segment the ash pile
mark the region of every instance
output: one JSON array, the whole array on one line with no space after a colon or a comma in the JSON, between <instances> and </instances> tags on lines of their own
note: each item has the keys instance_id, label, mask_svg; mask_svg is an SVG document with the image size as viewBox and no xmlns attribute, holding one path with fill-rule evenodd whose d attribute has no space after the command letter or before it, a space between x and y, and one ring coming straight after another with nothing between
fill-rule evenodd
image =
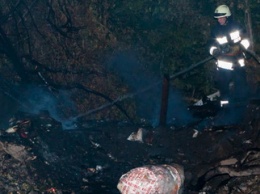
<instances>
[{"instance_id":1,"label":"ash pile","mask_svg":"<svg viewBox=\"0 0 260 194\"><path fill-rule=\"evenodd\" d=\"M36 115L22 112L18 112L15 116L9 119L9 127L1 130L0 141L1 174L0 185L1 193L91 193L96 193L96 185L106 191L103 181L109 178L104 175L103 171L110 166L108 160L114 161L113 157L105 152L101 146L91 137L99 132L96 131L84 134L83 130L66 131L62 129L62 124L51 117L46 110Z\"/></svg>"}]
</instances>

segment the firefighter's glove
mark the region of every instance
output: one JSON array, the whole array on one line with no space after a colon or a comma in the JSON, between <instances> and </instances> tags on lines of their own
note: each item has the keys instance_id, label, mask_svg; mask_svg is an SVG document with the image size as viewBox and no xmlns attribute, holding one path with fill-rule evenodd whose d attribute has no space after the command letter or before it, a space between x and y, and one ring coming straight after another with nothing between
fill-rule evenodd
<instances>
[{"instance_id":1,"label":"firefighter's glove","mask_svg":"<svg viewBox=\"0 0 260 194\"><path fill-rule=\"evenodd\" d=\"M228 45L226 45L221 48L221 52L225 54L230 52L230 46Z\"/></svg>"},{"instance_id":2,"label":"firefighter's glove","mask_svg":"<svg viewBox=\"0 0 260 194\"><path fill-rule=\"evenodd\" d=\"M216 58L221 54L221 53L220 49L214 49L212 53L212 56Z\"/></svg>"}]
</instances>

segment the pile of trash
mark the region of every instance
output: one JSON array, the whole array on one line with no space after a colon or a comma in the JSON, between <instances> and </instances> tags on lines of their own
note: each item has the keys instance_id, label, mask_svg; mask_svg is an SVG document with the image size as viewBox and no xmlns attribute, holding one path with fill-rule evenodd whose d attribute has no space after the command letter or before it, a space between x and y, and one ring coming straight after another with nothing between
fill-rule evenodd
<instances>
[{"instance_id":1,"label":"pile of trash","mask_svg":"<svg viewBox=\"0 0 260 194\"><path fill-rule=\"evenodd\" d=\"M61 123L52 118L46 110L36 114L31 114L23 112L19 112L9 120L9 126L0 130L0 158L1 166L0 189L2 193L28 193L32 194L43 193L92 193L127 194L140 192L146 194L160 193L162 194L169 193L202 194L213 193L226 194L245 193L258 194L260 189L259 185L260 167L260 103L256 101L247 107L247 112L242 125L232 125L214 126L201 129L198 123L191 126L179 129L170 126L166 128L150 128L142 126L124 126L117 124L110 124L88 128L83 122L78 128L71 130L64 130Z\"/></svg>"}]
</instances>

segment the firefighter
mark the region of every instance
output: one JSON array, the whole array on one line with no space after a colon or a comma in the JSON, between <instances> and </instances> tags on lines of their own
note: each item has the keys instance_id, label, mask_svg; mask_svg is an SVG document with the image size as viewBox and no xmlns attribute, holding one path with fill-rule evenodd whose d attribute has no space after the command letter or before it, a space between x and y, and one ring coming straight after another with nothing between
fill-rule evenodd
<instances>
[{"instance_id":1,"label":"firefighter","mask_svg":"<svg viewBox=\"0 0 260 194\"><path fill-rule=\"evenodd\" d=\"M216 60L216 86L220 93L220 106L222 107L230 103L230 99L233 97L245 96L247 92L247 85L245 67L245 51L249 48L250 44L249 40L246 38L245 33L241 26L231 18L231 11L227 5L221 5L216 8L214 13L214 17L218 22L216 26L212 29L211 34L211 38L209 52ZM233 92L231 92L231 88L233 88Z\"/></svg>"}]
</instances>

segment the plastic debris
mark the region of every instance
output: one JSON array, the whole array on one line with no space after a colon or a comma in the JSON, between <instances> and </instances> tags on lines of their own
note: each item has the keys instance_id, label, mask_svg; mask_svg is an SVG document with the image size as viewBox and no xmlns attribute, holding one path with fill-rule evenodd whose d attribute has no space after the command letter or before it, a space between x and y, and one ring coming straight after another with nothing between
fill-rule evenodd
<instances>
[{"instance_id":1,"label":"plastic debris","mask_svg":"<svg viewBox=\"0 0 260 194\"><path fill-rule=\"evenodd\" d=\"M131 133L129 137L128 136L127 140L132 141L136 141L142 143L143 143L143 131L144 129L143 128L139 128L137 132L135 132Z\"/></svg>"},{"instance_id":2,"label":"plastic debris","mask_svg":"<svg viewBox=\"0 0 260 194\"><path fill-rule=\"evenodd\" d=\"M15 133L17 131L18 127L16 124L15 126L13 126L5 130L7 131L4 132L9 133Z\"/></svg>"},{"instance_id":3,"label":"plastic debris","mask_svg":"<svg viewBox=\"0 0 260 194\"><path fill-rule=\"evenodd\" d=\"M179 165L175 164L169 165L163 164L165 165L150 165L142 167L135 168L131 170L127 173L121 176L117 187L121 194L138 194L136 193L145 194L180 194L182 190L182 186L184 182L184 172L183 168Z\"/></svg>"},{"instance_id":4,"label":"plastic debris","mask_svg":"<svg viewBox=\"0 0 260 194\"><path fill-rule=\"evenodd\" d=\"M2 149L7 153L11 155L12 157L21 162L23 162L36 159L36 156L31 155L28 151L26 147L22 145L18 145L11 143L4 142L6 143L0 142L0 149Z\"/></svg>"},{"instance_id":5,"label":"plastic debris","mask_svg":"<svg viewBox=\"0 0 260 194\"><path fill-rule=\"evenodd\" d=\"M198 130L194 129L193 128L194 133L193 133L192 137L195 138L198 136L199 132Z\"/></svg>"}]
</instances>

